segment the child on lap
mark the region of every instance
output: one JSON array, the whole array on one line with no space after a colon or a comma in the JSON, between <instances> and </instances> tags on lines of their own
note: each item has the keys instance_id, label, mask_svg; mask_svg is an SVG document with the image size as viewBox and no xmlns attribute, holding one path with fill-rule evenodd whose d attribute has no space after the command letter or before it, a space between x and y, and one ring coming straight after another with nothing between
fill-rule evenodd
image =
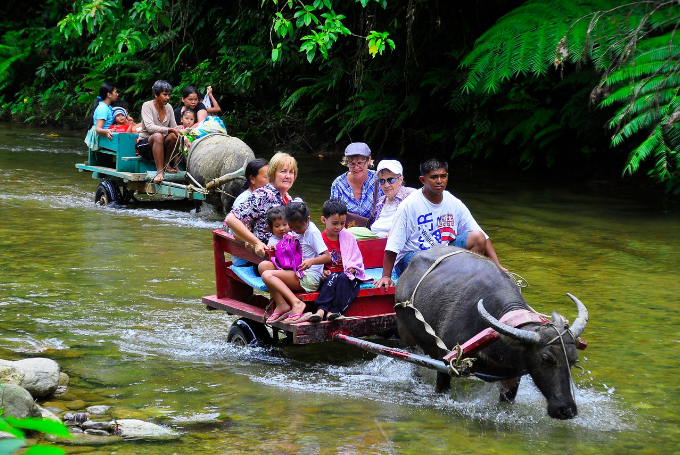
<instances>
[{"instance_id":1,"label":"child on lap","mask_svg":"<svg viewBox=\"0 0 680 455\"><path fill-rule=\"evenodd\" d=\"M306 322L313 314L311 313L304 314L305 303L296 297L294 292L314 292L318 290L323 272L323 264L330 262L331 258L320 232L314 223L310 221L309 210L303 202L290 202L285 209L285 213L289 228L297 234L302 251L302 263L298 268L298 272L304 272L304 276L300 279L293 270L277 270L273 263L269 261L262 261L258 267L262 278L276 306L267 322L275 322L290 314L283 322L290 323Z\"/></svg>"},{"instance_id":2,"label":"child on lap","mask_svg":"<svg viewBox=\"0 0 680 455\"><path fill-rule=\"evenodd\" d=\"M288 223L285 216L285 206L278 206L270 209L267 213L267 220L268 228L272 235L268 240L267 247L274 248L290 230Z\"/></svg>"},{"instance_id":3,"label":"child on lap","mask_svg":"<svg viewBox=\"0 0 680 455\"><path fill-rule=\"evenodd\" d=\"M316 300L317 312L309 318L309 322L321 322L324 318L330 320L338 319L347 309L356 297L363 281L373 280L364 274L363 258L357 244L355 237L345 229L347 210L345 203L338 199L332 199L325 202L322 209L323 215L321 220L327 226L322 235L323 239L330 253L331 261L324 273L324 278L319 295Z\"/></svg>"}]
</instances>

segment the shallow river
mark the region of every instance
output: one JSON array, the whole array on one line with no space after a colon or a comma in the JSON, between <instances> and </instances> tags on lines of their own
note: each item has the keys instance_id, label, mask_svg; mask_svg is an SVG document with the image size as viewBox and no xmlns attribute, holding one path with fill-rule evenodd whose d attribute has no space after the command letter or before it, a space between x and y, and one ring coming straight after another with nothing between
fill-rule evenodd
<instances>
[{"instance_id":1,"label":"shallow river","mask_svg":"<svg viewBox=\"0 0 680 455\"><path fill-rule=\"evenodd\" d=\"M291 453L583 453L676 453L680 442L679 298L680 292L680 215L661 212L655 203L516 181L449 182L449 189L463 200L492 239L503 264L530 281L524 293L530 305L542 312L558 311L573 319L577 310L564 293L576 294L590 310L590 321L583 335L590 347L580 354L585 376L573 369L579 414L573 421L557 421L547 417L545 400L528 378L523 379L515 405L499 405L497 387L474 380L454 380L452 393L435 395L433 372L335 344L240 350L225 343L232 317L218 311L206 311L200 296L215 293L210 230L221 225L222 216L209 209L196 214L189 202L142 198L140 205L124 208L100 208L92 203L97 181L73 166L85 160L84 134L32 129L0 122L0 358L13 359L44 355L59 362L72 381L67 395L46 401L48 406L64 407L75 400L114 406L112 417L147 419L179 430L183 437L171 442L132 441L97 447L65 447L69 453L162 454ZM316 220L333 177L342 171L336 159L300 158L300 177L290 193L307 197ZM407 182L416 187L415 172L407 173Z\"/></svg>"}]
</instances>

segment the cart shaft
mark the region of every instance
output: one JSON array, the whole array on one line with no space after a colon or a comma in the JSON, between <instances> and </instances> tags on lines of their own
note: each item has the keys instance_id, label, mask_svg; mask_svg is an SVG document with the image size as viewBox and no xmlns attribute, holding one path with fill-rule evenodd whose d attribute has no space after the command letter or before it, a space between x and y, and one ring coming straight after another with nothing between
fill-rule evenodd
<instances>
[{"instance_id":1,"label":"cart shaft","mask_svg":"<svg viewBox=\"0 0 680 455\"><path fill-rule=\"evenodd\" d=\"M333 341L357 347L370 352L398 359L444 373L449 375L449 368L446 363L423 356L405 351L397 348L393 348L342 334L334 334Z\"/></svg>"}]
</instances>

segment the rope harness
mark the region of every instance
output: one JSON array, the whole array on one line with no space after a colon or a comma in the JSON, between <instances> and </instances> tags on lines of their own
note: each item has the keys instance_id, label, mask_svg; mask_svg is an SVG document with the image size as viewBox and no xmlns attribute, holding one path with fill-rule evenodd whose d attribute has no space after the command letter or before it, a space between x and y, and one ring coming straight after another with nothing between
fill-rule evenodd
<instances>
[{"instance_id":1,"label":"rope harness","mask_svg":"<svg viewBox=\"0 0 680 455\"><path fill-rule=\"evenodd\" d=\"M445 259L461 253L471 254L484 259L489 260L491 259L468 250L456 250L439 257L434 262L427 270L420 279L415 287L410 299L404 302L399 302L394 306L411 310L416 318L422 325L425 332L431 336L439 348L448 352L444 357L444 361L449 361L449 376L456 377L469 376L473 373L470 370L473 364L474 358L464 358L465 352L459 343L450 350L443 341L438 337L433 329L426 321L418 309L414 307L415 296L419 287L426 277ZM568 365L568 359L563 336L568 333L572 338L575 344L578 344L576 338L568 328L561 332L553 323L547 322L548 317L537 312L529 306L534 315L524 310L528 315L524 321L513 326L517 327L528 322L537 322L550 325L557 332L557 336L549 341L547 345L554 343L558 339L560 340L567 365ZM521 289L528 286L528 281L516 273L508 272L507 274L515 283ZM573 382L570 368L568 368L569 373L572 397L574 397Z\"/></svg>"},{"instance_id":2,"label":"rope harness","mask_svg":"<svg viewBox=\"0 0 680 455\"><path fill-rule=\"evenodd\" d=\"M454 349L458 354L449 360L449 375L453 377L468 376L471 374L469 370L472 366L474 359L470 358L462 358L463 352L459 344L456 345L453 350L448 349L445 343L438 337L433 329L426 321L418 309L413 306L416 293L420 285L428 274L438 266L443 260L456 254L467 253L486 259L485 257L468 250L456 250L439 257L427 270L420 279L415 287L410 300L398 303L394 306L412 310L417 320L421 322L426 332L432 337L439 348L444 350L448 353L452 353Z\"/></svg>"}]
</instances>

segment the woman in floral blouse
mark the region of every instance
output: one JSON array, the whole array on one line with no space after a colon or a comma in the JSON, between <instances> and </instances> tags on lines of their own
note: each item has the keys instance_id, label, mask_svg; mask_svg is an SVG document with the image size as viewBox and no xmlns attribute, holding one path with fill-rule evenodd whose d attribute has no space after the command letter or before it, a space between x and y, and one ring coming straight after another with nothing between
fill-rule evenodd
<instances>
[{"instance_id":1,"label":"woman in floral blouse","mask_svg":"<svg viewBox=\"0 0 680 455\"><path fill-rule=\"evenodd\" d=\"M265 186L257 189L239 206L231 211L224 221L232 230L236 237L253 245L255 253L264 258L267 241L271 235L267 227L267 213L271 208L287 204L291 199L288 193L297 176L297 163L293 157L283 152L279 152L273 156L269 163L268 175L269 181Z\"/></svg>"}]
</instances>

